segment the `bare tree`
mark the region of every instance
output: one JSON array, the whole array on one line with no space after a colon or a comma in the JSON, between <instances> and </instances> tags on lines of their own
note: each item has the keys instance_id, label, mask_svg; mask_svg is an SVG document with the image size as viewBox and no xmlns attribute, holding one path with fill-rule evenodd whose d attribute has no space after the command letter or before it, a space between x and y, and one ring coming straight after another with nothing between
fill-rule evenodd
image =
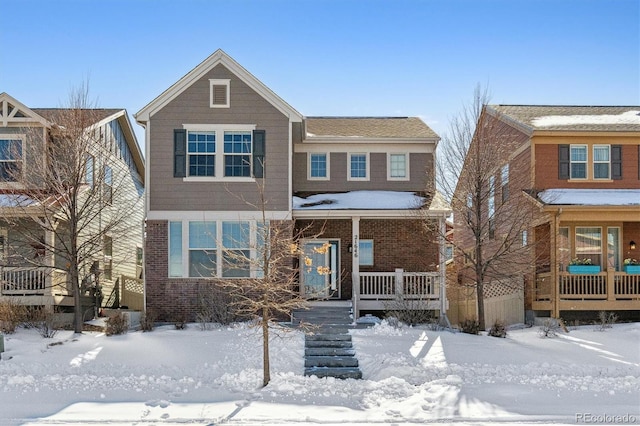
<instances>
[{"instance_id":1,"label":"bare tree","mask_svg":"<svg viewBox=\"0 0 640 426\"><path fill-rule=\"evenodd\" d=\"M260 213L256 228L256 243L252 248L254 257L241 250L223 249L223 261L226 266L245 271L251 271L251 276L243 279L221 280L220 285L230 293L236 315L255 319L254 324L261 329L263 346L263 387L270 383L270 366L269 343L270 329L274 327L282 329L277 322L290 317L292 310L307 308L307 299L302 296L299 286L299 265L304 268L316 268L319 274L324 275L331 273L326 267L314 266L311 257L300 247L299 242L307 228L295 231L293 220L269 220L267 216L268 201L265 195L264 180L257 183L258 200L254 203L239 196L250 208ZM314 248L317 251L328 250L328 246ZM237 245L246 247L246 243Z\"/></svg>"},{"instance_id":2,"label":"bare tree","mask_svg":"<svg viewBox=\"0 0 640 426\"><path fill-rule=\"evenodd\" d=\"M34 163L25 174L21 168L14 168L11 180L18 183L11 191L15 209L19 214L5 218L19 236L18 240L24 245L35 247L40 254L35 261L40 262L48 258L47 266L66 270L67 278L65 283L74 298L74 331L81 334L84 316L82 299L90 290L94 292L101 290L95 282L101 270L107 273L119 260L112 257L113 243L141 231L142 223L137 221L142 204L141 188L136 189L126 177L128 173L122 169L117 161L111 161L106 139L96 124L105 116L105 110L97 109L89 100L87 84L81 86L70 91L68 105L50 112L48 129L25 128L27 139L20 156ZM108 264L103 260L108 256Z\"/></svg>"},{"instance_id":3,"label":"bare tree","mask_svg":"<svg viewBox=\"0 0 640 426\"><path fill-rule=\"evenodd\" d=\"M474 288L477 298L477 311L480 328L486 329L484 304L486 284L497 283L507 286L521 286L522 280L515 279L531 271L532 264L532 245L528 235L536 210L533 201L524 191L527 187L529 174L522 170L514 170L515 156L522 143L522 133L487 113L485 108L489 100L488 92L477 86L472 103L464 108L460 114L451 120L450 127L439 147L437 170L439 189L451 203L454 213L455 229L453 243L459 271L459 283Z\"/></svg>"}]
</instances>

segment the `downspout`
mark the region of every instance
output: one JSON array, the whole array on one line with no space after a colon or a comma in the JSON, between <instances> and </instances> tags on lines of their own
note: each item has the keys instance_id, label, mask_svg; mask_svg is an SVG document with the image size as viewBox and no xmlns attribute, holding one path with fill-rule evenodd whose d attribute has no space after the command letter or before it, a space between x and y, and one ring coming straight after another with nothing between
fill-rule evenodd
<instances>
[{"instance_id":1,"label":"downspout","mask_svg":"<svg viewBox=\"0 0 640 426\"><path fill-rule=\"evenodd\" d=\"M439 247L439 269L440 293L439 297L440 305L440 321L441 325L451 328L451 324L448 318L447 311L446 275L446 226L445 215L438 217L439 227L439 235L438 239Z\"/></svg>"}]
</instances>

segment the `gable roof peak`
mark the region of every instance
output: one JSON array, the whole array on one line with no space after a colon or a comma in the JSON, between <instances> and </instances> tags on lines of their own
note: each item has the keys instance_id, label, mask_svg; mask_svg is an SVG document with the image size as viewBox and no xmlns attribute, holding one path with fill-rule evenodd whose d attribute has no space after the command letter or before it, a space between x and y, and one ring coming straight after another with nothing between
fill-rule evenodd
<instances>
[{"instance_id":1,"label":"gable roof peak","mask_svg":"<svg viewBox=\"0 0 640 426\"><path fill-rule=\"evenodd\" d=\"M139 111L133 115L137 122L144 125L154 113L166 105L208 72L220 64L224 66L269 102L292 121L298 122L302 122L302 115L277 95L263 83L236 61L222 49L217 49L208 57Z\"/></svg>"}]
</instances>

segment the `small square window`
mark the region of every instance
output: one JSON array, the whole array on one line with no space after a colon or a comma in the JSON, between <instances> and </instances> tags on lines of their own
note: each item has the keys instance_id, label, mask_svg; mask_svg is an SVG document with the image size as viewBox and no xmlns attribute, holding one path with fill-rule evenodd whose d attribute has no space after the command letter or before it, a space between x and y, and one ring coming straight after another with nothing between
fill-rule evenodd
<instances>
[{"instance_id":1,"label":"small square window","mask_svg":"<svg viewBox=\"0 0 640 426\"><path fill-rule=\"evenodd\" d=\"M349 155L349 180L368 180L368 172L369 168L368 163L368 155L365 153L355 153Z\"/></svg>"},{"instance_id":2,"label":"small square window","mask_svg":"<svg viewBox=\"0 0 640 426\"><path fill-rule=\"evenodd\" d=\"M325 180L329 178L329 167L328 154L324 153L311 153L308 160L309 174L308 178L311 180Z\"/></svg>"},{"instance_id":3,"label":"small square window","mask_svg":"<svg viewBox=\"0 0 640 426\"><path fill-rule=\"evenodd\" d=\"M404 180L408 179L408 154L388 154L388 165L387 163L388 171L388 180Z\"/></svg>"},{"instance_id":4,"label":"small square window","mask_svg":"<svg viewBox=\"0 0 640 426\"><path fill-rule=\"evenodd\" d=\"M226 79L210 79L210 108L230 108L230 80Z\"/></svg>"}]
</instances>

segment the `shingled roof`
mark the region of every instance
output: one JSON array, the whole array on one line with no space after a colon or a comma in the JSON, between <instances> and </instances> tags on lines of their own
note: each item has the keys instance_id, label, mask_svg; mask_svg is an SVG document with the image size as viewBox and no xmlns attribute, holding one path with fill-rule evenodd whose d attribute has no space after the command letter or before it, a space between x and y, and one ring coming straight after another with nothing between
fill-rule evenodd
<instances>
[{"instance_id":1,"label":"shingled roof","mask_svg":"<svg viewBox=\"0 0 640 426\"><path fill-rule=\"evenodd\" d=\"M63 112L70 109L64 108L31 108L31 110L35 112L42 117L51 122L55 122L56 118ZM123 110L124 109L109 109L98 108L94 109L88 109L93 116L95 116L96 122L98 122L106 118Z\"/></svg>"},{"instance_id":2,"label":"shingled roof","mask_svg":"<svg viewBox=\"0 0 640 426\"><path fill-rule=\"evenodd\" d=\"M640 106L573 106L525 105L487 105L487 111L492 114L505 117L509 120L515 121L529 130L560 131L640 131Z\"/></svg>"},{"instance_id":3,"label":"shingled roof","mask_svg":"<svg viewBox=\"0 0 640 426\"><path fill-rule=\"evenodd\" d=\"M421 138L434 139L438 140L439 136L418 117L307 117L305 120L306 126L307 138L312 138L316 137L321 138L347 137L374 138Z\"/></svg>"}]
</instances>

